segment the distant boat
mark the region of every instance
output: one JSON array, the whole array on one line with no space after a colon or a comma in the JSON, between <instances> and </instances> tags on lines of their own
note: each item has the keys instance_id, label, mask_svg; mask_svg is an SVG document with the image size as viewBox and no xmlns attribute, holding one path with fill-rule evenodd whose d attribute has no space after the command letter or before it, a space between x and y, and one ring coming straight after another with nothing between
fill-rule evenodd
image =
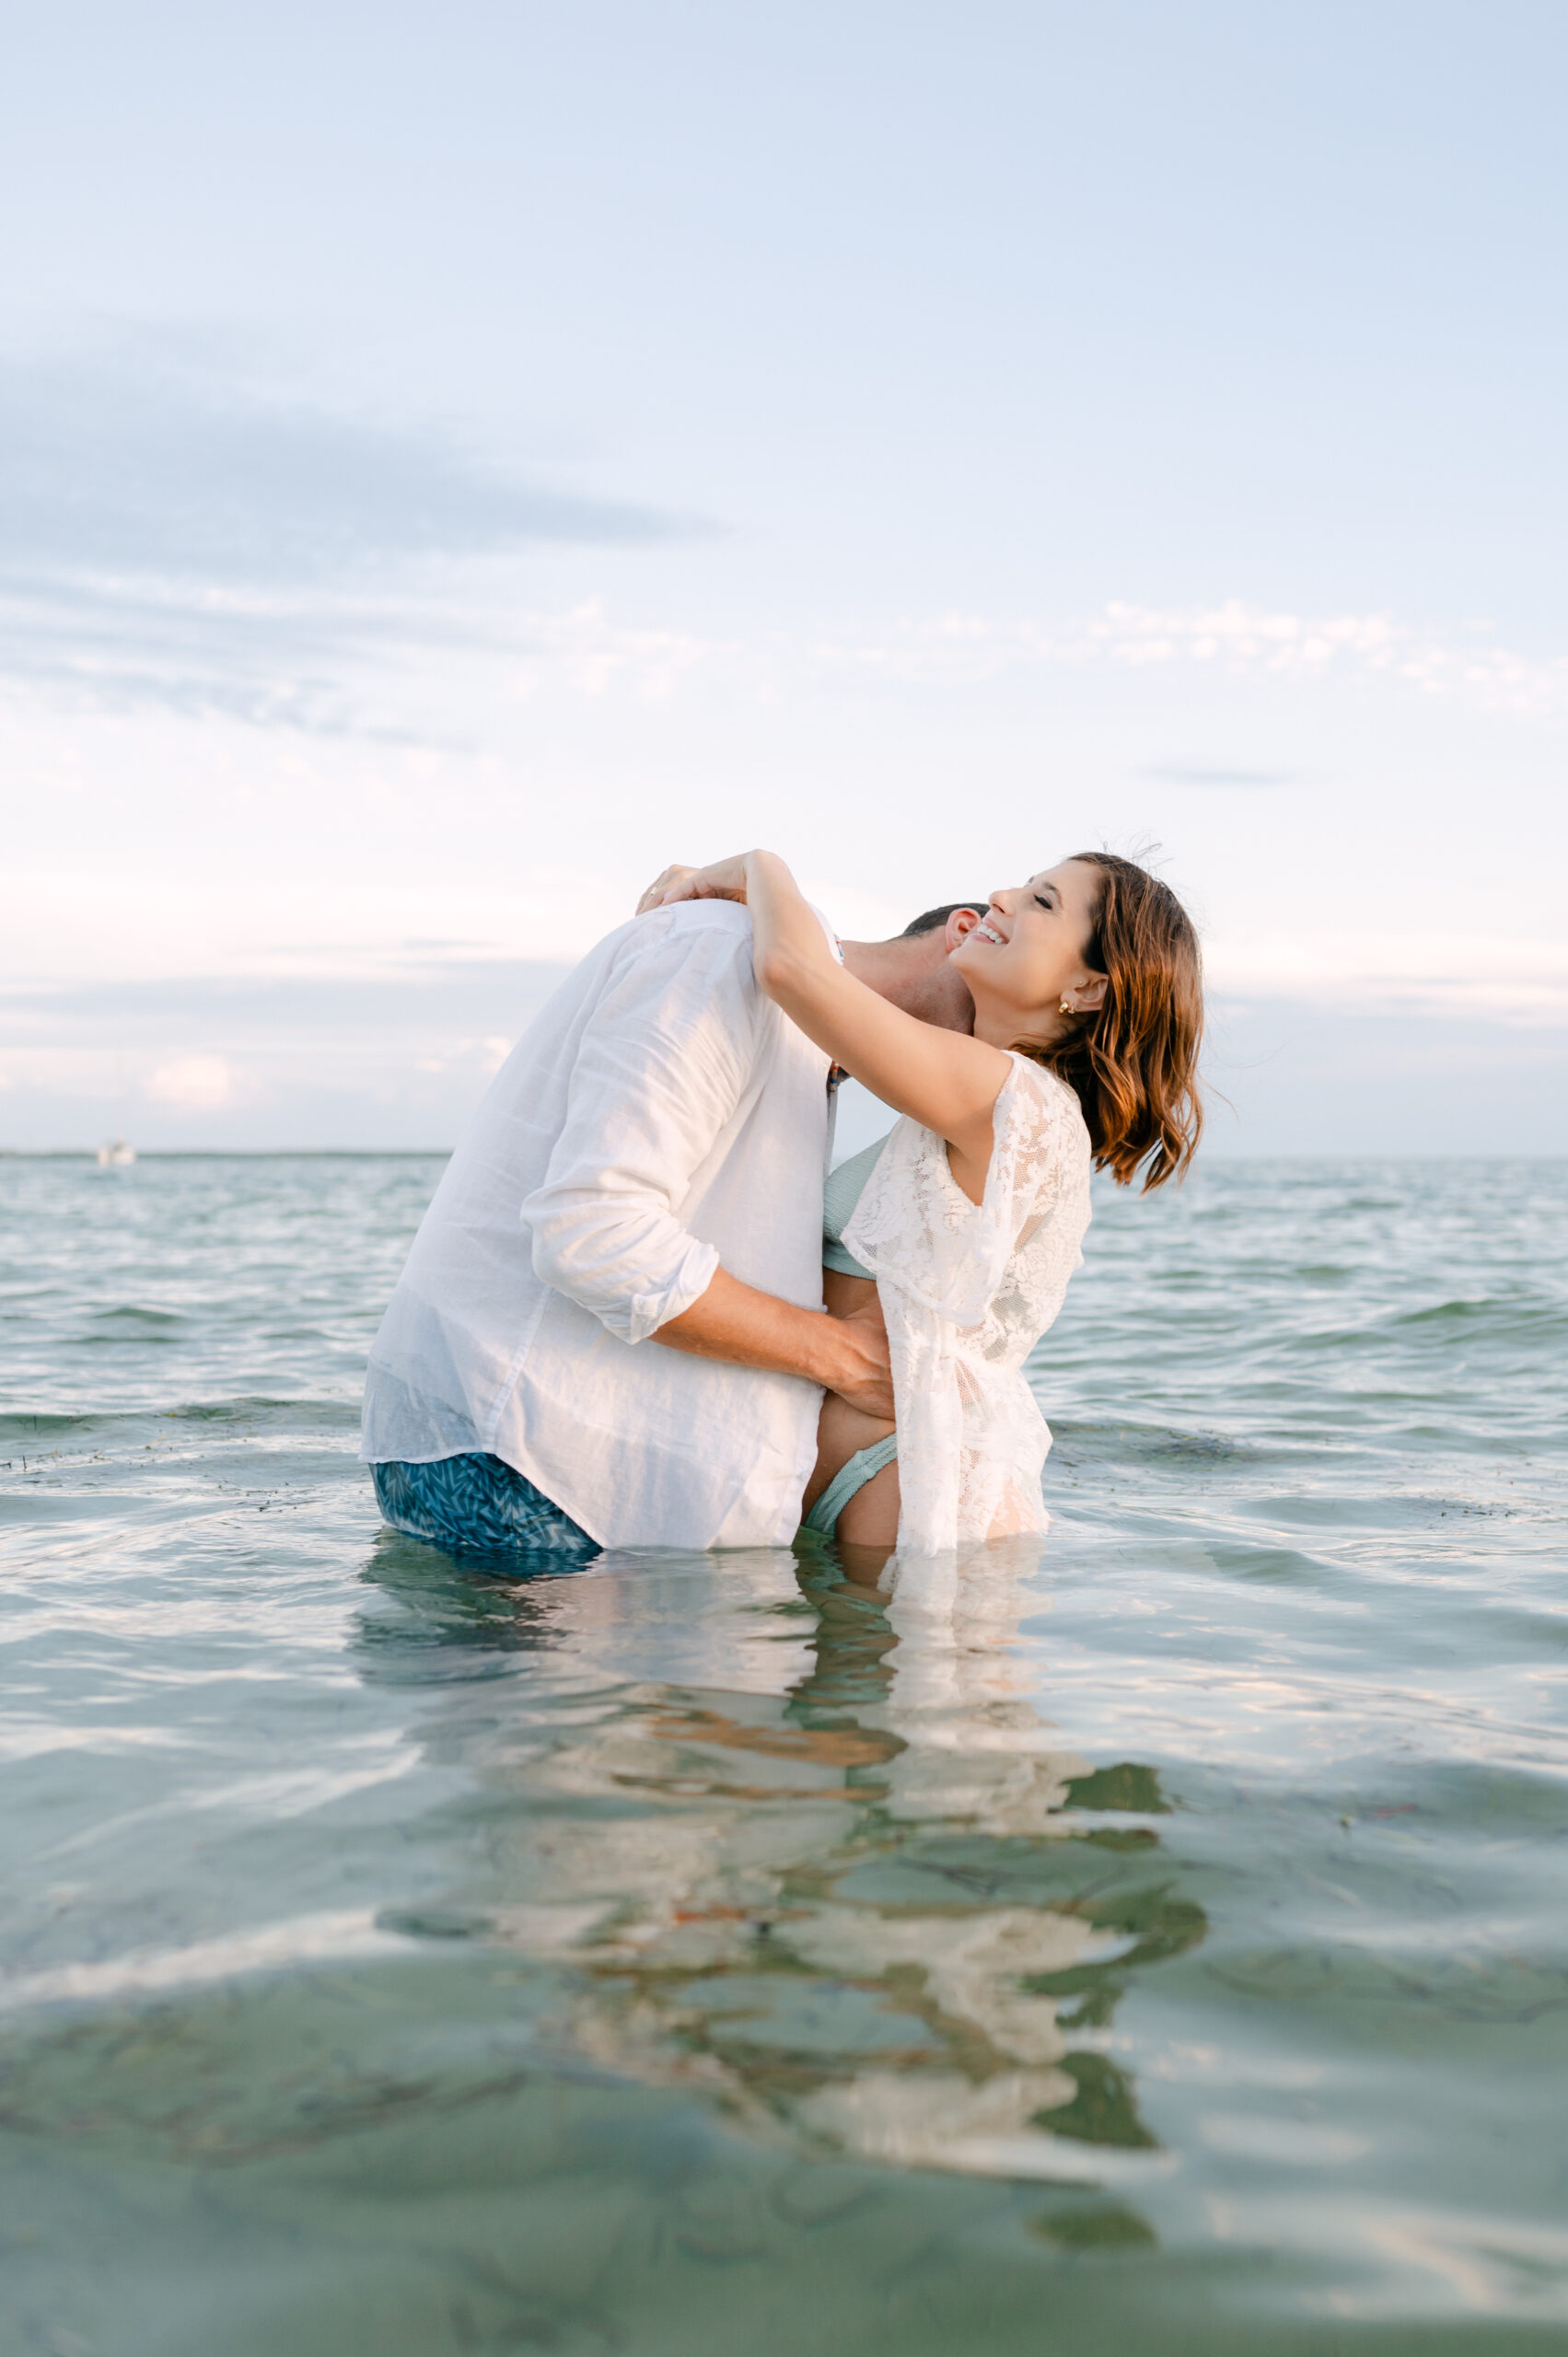
<instances>
[{"instance_id":1,"label":"distant boat","mask_svg":"<svg viewBox=\"0 0 1568 2357\"><path fill-rule=\"evenodd\" d=\"M99 1145L97 1151L97 1162L101 1168L126 1168L136 1162L136 1151L121 1134L110 1142Z\"/></svg>"}]
</instances>

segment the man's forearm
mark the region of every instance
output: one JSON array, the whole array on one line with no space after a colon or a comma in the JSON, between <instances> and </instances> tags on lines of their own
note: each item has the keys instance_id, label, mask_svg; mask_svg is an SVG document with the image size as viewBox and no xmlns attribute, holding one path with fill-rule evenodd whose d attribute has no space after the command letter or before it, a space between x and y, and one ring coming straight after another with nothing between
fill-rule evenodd
<instances>
[{"instance_id":1,"label":"man's forearm","mask_svg":"<svg viewBox=\"0 0 1568 2357\"><path fill-rule=\"evenodd\" d=\"M819 1384L873 1415L891 1417L894 1412L885 1334L877 1321L833 1318L800 1307L743 1283L720 1268L697 1303L656 1329L653 1341L697 1355L768 1371L796 1375Z\"/></svg>"}]
</instances>

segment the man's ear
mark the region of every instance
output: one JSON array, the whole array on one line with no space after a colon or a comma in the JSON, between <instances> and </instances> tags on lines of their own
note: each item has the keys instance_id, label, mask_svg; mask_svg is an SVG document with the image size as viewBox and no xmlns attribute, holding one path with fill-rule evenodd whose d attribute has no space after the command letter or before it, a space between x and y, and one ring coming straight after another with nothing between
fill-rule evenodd
<instances>
[{"instance_id":1,"label":"man's ear","mask_svg":"<svg viewBox=\"0 0 1568 2357\"><path fill-rule=\"evenodd\" d=\"M945 954L949 954L958 947L981 919L983 912L981 909L966 907L953 910L947 920L944 931Z\"/></svg>"}]
</instances>

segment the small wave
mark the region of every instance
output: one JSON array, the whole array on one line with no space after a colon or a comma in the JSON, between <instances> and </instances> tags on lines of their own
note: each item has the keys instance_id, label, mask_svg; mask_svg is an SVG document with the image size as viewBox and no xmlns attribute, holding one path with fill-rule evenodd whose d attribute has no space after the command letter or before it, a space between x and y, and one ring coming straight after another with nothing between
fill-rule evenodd
<instances>
[{"instance_id":1,"label":"small wave","mask_svg":"<svg viewBox=\"0 0 1568 2357\"><path fill-rule=\"evenodd\" d=\"M71 1434L87 1434L109 1420L95 1415L52 1412L0 1412L0 1445L7 1442L30 1443Z\"/></svg>"},{"instance_id":2,"label":"small wave","mask_svg":"<svg viewBox=\"0 0 1568 2357\"><path fill-rule=\"evenodd\" d=\"M0 1412L0 1448L12 1444L30 1456L36 1445L70 1440L92 1441L113 1440L175 1423L274 1422L290 1429L305 1422L314 1429L356 1429L360 1414L358 1398L330 1399L308 1396L291 1399L264 1396L238 1396L213 1400L160 1404L155 1400L121 1409L80 1413L20 1411Z\"/></svg>"},{"instance_id":3,"label":"small wave","mask_svg":"<svg viewBox=\"0 0 1568 2357\"><path fill-rule=\"evenodd\" d=\"M1488 1326L1505 1336L1521 1338L1561 1329L1568 1335L1568 1312L1561 1305L1539 1300L1483 1296L1478 1299L1455 1298L1422 1308L1397 1312L1384 1321L1385 1329Z\"/></svg>"},{"instance_id":4,"label":"small wave","mask_svg":"<svg viewBox=\"0 0 1568 2357\"><path fill-rule=\"evenodd\" d=\"M228 1399L180 1403L158 1411L160 1417L168 1421L200 1422L221 1422L271 1415L309 1418L312 1422L357 1427L360 1417L359 1398L330 1399L308 1396L283 1398L261 1395L242 1395Z\"/></svg>"},{"instance_id":5,"label":"small wave","mask_svg":"<svg viewBox=\"0 0 1568 2357\"><path fill-rule=\"evenodd\" d=\"M1070 1422L1053 1418L1051 1424L1056 1454L1070 1462L1076 1457L1112 1456L1137 1461L1171 1461L1210 1463L1253 1460L1259 1453L1250 1446L1218 1434L1126 1422L1106 1423Z\"/></svg>"}]
</instances>

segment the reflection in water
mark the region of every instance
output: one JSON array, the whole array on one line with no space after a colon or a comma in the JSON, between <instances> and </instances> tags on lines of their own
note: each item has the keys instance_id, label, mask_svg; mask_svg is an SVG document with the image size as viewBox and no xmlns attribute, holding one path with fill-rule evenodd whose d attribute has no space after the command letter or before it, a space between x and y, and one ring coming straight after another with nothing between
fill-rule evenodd
<instances>
[{"instance_id":1,"label":"reflection in water","mask_svg":"<svg viewBox=\"0 0 1568 2357\"><path fill-rule=\"evenodd\" d=\"M703 2090L754 2136L802 2151L1014 2178L1121 2181L1165 2165L1112 2048L1114 2011L1132 1974L1202 1939L1203 1913L1174 1893L1158 1828L1168 1808L1154 1772L1129 1761L1099 1768L1066 1748L1036 1708L1017 1637L1040 1541L976 1550L945 1572L904 1568L890 1598L845 1580L831 1555L750 1554L685 1569L699 1621L679 1609L679 1573L607 1557L588 1573L424 1596L458 1644L539 1650L542 1689L460 1686L426 1732L436 1754L476 1781L486 1798L484 1858L471 1888L451 1892L420 1928L468 1929L552 1967L569 1993L554 2035L577 2056L642 2083Z\"/></svg>"}]
</instances>

